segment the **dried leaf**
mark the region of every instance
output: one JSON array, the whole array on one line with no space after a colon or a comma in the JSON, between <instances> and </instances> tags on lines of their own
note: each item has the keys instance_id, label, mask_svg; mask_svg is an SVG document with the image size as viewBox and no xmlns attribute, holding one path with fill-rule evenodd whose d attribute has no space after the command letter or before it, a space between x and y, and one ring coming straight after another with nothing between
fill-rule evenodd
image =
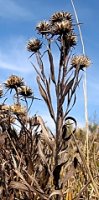
<instances>
[{"instance_id":1,"label":"dried leaf","mask_svg":"<svg viewBox=\"0 0 99 200\"><path fill-rule=\"evenodd\" d=\"M5 140L7 136L6 134L0 134L0 146L3 146L5 144Z\"/></svg>"},{"instance_id":2,"label":"dried leaf","mask_svg":"<svg viewBox=\"0 0 99 200\"><path fill-rule=\"evenodd\" d=\"M52 102L50 92L50 85L48 81L46 79L47 92L47 93L49 100L49 105L51 113L51 115L55 116L54 115L54 111L53 109ZM54 116L54 118L55 118L55 117Z\"/></svg>"},{"instance_id":3,"label":"dried leaf","mask_svg":"<svg viewBox=\"0 0 99 200\"><path fill-rule=\"evenodd\" d=\"M60 106L63 104L66 96L69 92L72 87L74 82L74 77L71 81L70 79L70 82L64 86L64 89L63 94L61 99L61 103Z\"/></svg>"},{"instance_id":4,"label":"dried leaf","mask_svg":"<svg viewBox=\"0 0 99 200\"><path fill-rule=\"evenodd\" d=\"M45 156L42 150L43 145L42 144L40 140L39 139L37 146L38 144L38 151L41 159L45 165L47 165L47 161Z\"/></svg>"},{"instance_id":5,"label":"dried leaf","mask_svg":"<svg viewBox=\"0 0 99 200\"><path fill-rule=\"evenodd\" d=\"M44 192L41 188L37 181L34 177L34 176L29 174L26 170L24 170L27 174L29 179L31 180L33 186L33 183L35 183L35 185L38 191L42 192L40 193L44 193Z\"/></svg>"},{"instance_id":6,"label":"dried leaf","mask_svg":"<svg viewBox=\"0 0 99 200\"><path fill-rule=\"evenodd\" d=\"M71 137L72 134L68 135L67 134L67 129L66 125L63 125L62 130L62 139L66 141L68 141Z\"/></svg>"},{"instance_id":7,"label":"dried leaf","mask_svg":"<svg viewBox=\"0 0 99 200\"><path fill-rule=\"evenodd\" d=\"M54 121L55 121L55 116L51 103L49 98L46 92L40 82L40 79L37 75L37 81L39 88L40 93L43 98L45 101L48 107L50 114Z\"/></svg>"},{"instance_id":8,"label":"dried leaf","mask_svg":"<svg viewBox=\"0 0 99 200\"><path fill-rule=\"evenodd\" d=\"M43 193L37 189L33 186L29 185L23 176L20 172L20 170L19 172L16 168L15 170L15 173L20 177L24 185L28 187L26 188L29 188L29 191L36 193L42 198L46 200L48 200L48 197Z\"/></svg>"},{"instance_id":9,"label":"dried leaf","mask_svg":"<svg viewBox=\"0 0 99 200\"><path fill-rule=\"evenodd\" d=\"M48 105L48 98L46 93L43 87L40 82L40 78L37 76L37 81L39 88L40 93L43 98Z\"/></svg>"},{"instance_id":10,"label":"dried leaf","mask_svg":"<svg viewBox=\"0 0 99 200\"><path fill-rule=\"evenodd\" d=\"M63 198L63 194L61 190L55 190L50 194L49 199L53 198L52 197L52 196L57 195L61 196L62 200ZM61 200L61 199L60 198L60 200Z\"/></svg>"},{"instance_id":11,"label":"dried leaf","mask_svg":"<svg viewBox=\"0 0 99 200\"><path fill-rule=\"evenodd\" d=\"M19 181L18 182L16 181L11 181L9 186L12 190L12 188L15 189L26 191L29 191L29 188L23 183Z\"/></svg>"},{"instance_id":12,"label":"dried leaf","mask_svg":"<svg viewBox=\"0 0 99 200\"><path fill-rule=\"evenodd\" d=\"M51 135L49 131L48 133L48 130L46 128L42 118L39 116L37 116L37 120L41 126L42 130L41 138L46 141L46 142L50 147L53 152L55 151L55 140L52 135L52 133Z\"/></svg>"},{"instance_id":13,"label":"dried leaf","mask_svg":"<svg viewBox=\"0 0 99 200\"><path fill-rule=\"evenodd\" d=\"M65 183L74 175L75 169L73 165L73 163L70 167L69 171L67 172L64 178L63 183L63 184L67 184Z\"/></svg>"},{"instance_id":14,"label":"dried leaf","mask_svg":"<svg viewBox=\"0 0 99 200\"><path fill-rule=\"evenodd\" d=\"M56 187L57 188L58 187L58 183L60 178L60 172L63 165L66 164L67 160L66 162L64 162L56 166L53 172L54 180L53 179L54 184Z\"/></svg>"},{"instance_id":15,"label":"dried leaf","mask_svg":"<svg viewBox=\"0 0 99 200\"><path fill-rule=\"evenodd\" d=\"M13 162L14 168L15 170L17 168L17 164L15 159L13 155L14 154L11 154Z\"/></svg>"},{"instance_id":16,"label":"dried leaf","mask_svg":"<svg viewBox=\"0 0 99 200\"><path fill-rule=\"evenodd\" d=\"M54 67L53 56L50 49L48 49L48 53L50 65L50 66L51 80L52 80L55 85L56 83L55 78Z\"/></svg>"},{"instance_id":17,"label":"dried leaf","mask_svg":"<svg viewBox=\"0 0 99 200\"><path fill-rule=\"evenodd\" d=\"M3 188L4 190L3 186L0 186L0 198L2 198L3 192Z\"/></svg>"},{"instance_id":18,"label":"dried leaf","mask_svg":"<svg viewBox=\"0 0 99 200\"><path fill-rule=\"evenodd\" d=\"M65 87L64 92L65 97L66 96L70 89L71 89L74 82L74 77L73 79L69 81L69 82Z\"/></svg>"}]
</instances>

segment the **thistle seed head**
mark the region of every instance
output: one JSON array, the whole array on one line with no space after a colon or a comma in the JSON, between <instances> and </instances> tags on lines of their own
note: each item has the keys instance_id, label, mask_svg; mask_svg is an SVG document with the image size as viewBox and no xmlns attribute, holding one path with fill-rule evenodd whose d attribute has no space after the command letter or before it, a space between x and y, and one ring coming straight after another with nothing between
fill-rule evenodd
<instances>
[{"instance_id":1,"label":"thistle seed head","mask_svg":"<svg viewBox=\"0 0 99 200\"><path fill-rule=\"evenodd\" d=\"M38 32L39 33L43 35L47 33L46 32L50 29L50 25L49 22L45 21L43 21L39 23L36 27L36 29Z\"/></svg>"},{"instance_id":2,"label":"thistle seed head","mask_svg":"<svg viewBox=\"0 0 99 200\"><path fill-rule=\"evenodd\" d=\"M88 57L87 57L83 55L78 55L80 56L74 56L72 59L71 63L74 68L80 67L78 68L82 69L88 67L91 63L91 62Z\"/></svg>"},{"instance_id":3,"label":"thistle seed head","mask_svg":"<svg viewBox=\"0 0 99 200\"><path fill-rule=\"evenodd\" d=\"M66 34L70 32L72 30L72 26L69 20L67 20L65 21L59 22L55 23L55 24L52 29L52 34L60 35L64 33Z\"/></svg>"},{"instance_id":4,"label":"thistle seed head","mask_svg":"<svg viewBox=\"0 0 99 200\"><path fill-rule=\"evenodd\" d=\"M1 105L0 106L0 110L4 112L7 111L11 110L10 109L10 106L8 105L3 104Z\"/></svg>"},{"instance_id":5,"label":"thistle seed head","mask_svg":"<svg viewBox=\"0 0 99 200\"><path fill-rule=\"evenodd\" d=\"M32 97L33 93L31 89L32 88L30 88L26 86L22 86L21 89L20 87L18 92L20 96L21 94L21 96L29 98Z\"/></svg>"},{"instance_id":6,"label":"thistle seed head","mask_svg":"<svg viewBox=\"0 0 99 200\"><path fill-rule=\"evenodd\" d=\"M27 45L27 49L28 51L36 53L41 47L42 45L41 41L38 39L30 39Z\"/></svg>"},{"instance_id":7,"label":"thistle seed head","mask_svg":"<svg viewBox=\"0 0 99 200\"><path fill-rule=\"evenodd\" d=\"M5 87L11 89L18 87L22 87L20 86L24 85L23 78L21 78L15 75L11 75L7 80L5 83Z\"/></svg>"},{"instance_id":8,"label":"thistle seed head","mask_svg":"<svg viewBox=\"0 0 99 200\"><path fill-rule=\"evenodd\" d=\"M77 36L75 34L71 34L66 36L67 41L70 46L71 47L75 45L76 45L77 41Z\"/></svg>"},{"instance_id":9,"label":"thistle seed head","mask_svg":"<svg viewBox=\"0 0 99 200\"><path fill-rule=\"evenodd\" d=\"M72 21L71 14L68 12L57 12L53 14L50 20L52 24L56 23L57 22L63 22L61 21L65 20L63 21L68 20L71 22Z\"/></svg>"},{"instance_id":10,"label":"thistle seed head","mask_svg":"<svg viewBox=\"0 0 99 200\"><path fill-rule=\"evenodd\" d=\"M26 113L26 108L24 107L20 104L15 104L11 106L11 110L14 114L18 114L25 115Z\"/></svg>"}]
</instances>

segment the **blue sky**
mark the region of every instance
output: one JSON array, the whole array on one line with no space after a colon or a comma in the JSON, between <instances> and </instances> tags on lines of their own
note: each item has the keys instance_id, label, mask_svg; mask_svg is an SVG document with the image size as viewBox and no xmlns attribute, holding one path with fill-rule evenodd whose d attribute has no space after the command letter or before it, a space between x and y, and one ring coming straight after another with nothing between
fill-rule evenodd
<instances>
[{"instance_id":1,"label":"blue sky","mask_svg":"<svg viewBox=\"0 0 99 200\"><path fill-rule=\"evenodd\" d=\"M36 36L35 27L39 21L44 20L48 20L49 18L54 12L63 10L64 11L70 11L73 15L73 9L70 0L23 0L25 1L19 0L0 0L0 82L4 82L9 75L14 74L22 76L25 80L28 85L32 86L35 96L38 96L39 94L37 90L36 79L36 75L32 67L28 58L29 54L26 49L26 44L29 39ZM91 67L87 71L87 79L88 101L88 108L89 118L92 119L94 118L94 114L96 111L96 118L99 123L99 58L98 60L99 54L99 44L98 40L99 36L99 1L95 0L86 0L84 3L84 0L74 0L80 22L82 23L81 27L85 46L85 50L87 55L91 59L92 63ZM85 120L84 117L84 99L83 94L82 83L81 81L80 87L77 92L77 101L75 106L72 111L71 115L73 115L77 120L79 125L84 125ZM32 115L36 113L40 114L44 117L45 121L49 121L51 127L51 121L48 114L47 110L44 106L43 102L34 102L32 111ZM77 53L80 54L82 53L82 47L79 42L79 46L77 46ZM78 36L78 40L80 42L79 37Z\"/></svg>"}]
</instances>

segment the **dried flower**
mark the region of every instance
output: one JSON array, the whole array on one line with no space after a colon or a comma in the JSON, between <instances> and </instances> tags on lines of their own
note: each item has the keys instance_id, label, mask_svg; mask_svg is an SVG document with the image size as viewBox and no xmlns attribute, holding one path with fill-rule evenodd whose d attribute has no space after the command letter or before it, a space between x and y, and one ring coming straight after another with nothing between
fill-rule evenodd
<instances>
[{"instance_id":1,"label":"dried flower","mask_svg":"<svg viewBox=\"0 0 99 200\"><path fill-rule=\"evenodd\" d=\"M76 35L73 34L73 32L69 32L71 33L64 35L63 46L64 46L63 51L64 51L64 55L67 55L69 52L70 48L76 45L77 39ZM61 42L61 38L57 39Z\"/></svg>"},{"instance_id":2,"label":"dried flower","mask_svg":"<svg viewBox=\"0 0 99 200\"><path fill-rule=\"evenodd\" d=\"M29 40L29 41L27 45L27 49L28 51L36 53L41 47L42 43L41 44L40 40L36 39L33 39Z\"/></svg>"},{"instance_id":3,"label":"dried flower","mask_svg":"<svg viewBox=\"0 0 99 200\"><path fill-rule=\"evenodd\" d=\"M33 93L31 89L32 88L30 88L26 86L22 86L19 90L18 93L23 96L28 98L32 97Z\"/></svg>"},{"instance_id":4,"label":"dried flower","mask_svg":"<svg viewBox=\"0 0 99 200\"><path fill-rule=\"evenodd\" d=\"M78 55L80 56L75 56L73 57L71 62L72 66L76 68L76 67L80 67L78 68L81 69L88 67L91 63L91 62L88 57L87 57L83 55Z\"/></svg>"},{"instance_id":5,"label":"dried flower","mask_svg":"<svg viewBox=\"0 0 99 200\"><path fill-rule=\"evenodd\" d=\"M73 34L70 34L66 35L66 43L71 47L75 45L76 45L77 41L77 36L76 35L72 33Z\"/></svg>"},{"instance_id":6,"label":"dried flower","mask_svg":"<svg viewBox=\"0 0 99 200\"><path fill-rule=\"evenodd\" d=\"M50 25L49 22L45 21L40 22L36 27L36 31L37 29L39 33L43 35L44 34L50 29Z\"/></svg>"},{"instance_id":7,"label":"dried flower","mask_svg":"<svg viewBox=\"0 0 99 200\"><path fill-rule=\"evenodd\" d=\"M5 83L5 87L11 89L15 88L14 89L17 87L22 87L20 86L24 85L23 78L21 78L15 75L11 75L7 80Z\"/></svg>"},{"instance_id":8,"label":"dried flower","mask_svg":"<svg viewBox=\"0 0 99 200\"><path fill-rule=\"evenodd\" d=\"M71 22L72 21L71 14L67 12L57 12L53 14L50 20L52 24L56 23L57 22L61 22L67 20L69 20Z\"/></svg>"},{"instance_id":9,"label":"dried flower","mask_svg":"<svg viewBox=\"0 0 99 200\"><path fill-rule=\"evenodd\" d=\"M54 23L56 24L52 27L52 31L51 34L58 35L59 34L60 35L64 33L65 34L69 33L72 29L72 26L69 20L64 21L60 22Z\"/></svg>"},{"instance_id":10,"label":"dried flower","mask_svg":"<svg viewBox=\"0 0 99 200\"><path fill-rule=\"evenodd\" d=\"M26 113L26 108L24 107L20 104L15 104L11 106L11 111L15 114L20 114L25 115Z\"/></svg>"},{"instance_id":11,"label":"dried flower","mask_svg":"<svg viewBox=\"0 0 99 200\"><path fill-rule=\"evenodd\" d=\"M0 110L3 111L9 111L10 110L10 106L8 105L3 104L1 105L0 106Z\"/></svg>"}]
</instances>

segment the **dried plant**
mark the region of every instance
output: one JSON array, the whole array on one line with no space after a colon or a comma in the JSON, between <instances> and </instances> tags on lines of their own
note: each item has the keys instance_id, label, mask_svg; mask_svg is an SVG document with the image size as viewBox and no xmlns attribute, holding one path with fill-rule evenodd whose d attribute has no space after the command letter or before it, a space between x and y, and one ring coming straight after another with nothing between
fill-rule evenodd
<instances>
[{"instance_id":1,"label":"dried plant","mask_svg":"<svg viewBox=\"0 0 99 200\"><path fill-rule=\"evenodd\" d=\"M41 116L33 115L35 116L30 117L28 112L33 102L34 96L32 89L25 84L23 78L13 75L8 78L4 85L4 90L0 96L3 101L0 106L0 145L1 149L0 154L0 198L4 200L6 199L13 200L21 199L28 200L56 200L63 199L61 200L86 199L94 199L98 200L98 189L99 184L98 182L99 150L97 142L98 134L93 138L91 135L90 139L91 145L89 153L90 153L90 172L88 170L86 162L86 158L83 154L84 141L85 139L84 131L77 130L77 123L74 117L70 116L70 112L76 101L76 90L79 84L84 68L87 68L90 64L90 60L85 55L72 56L72 52L77 42L77 38L74 32L74 27L71 14L67 12L57 12L52 15L48 22L44 21L39 23L36 28L38 34L41 39L35 39L29 40L27 47L28 51L32 53L30 57L32 60L31 56L36 56L37 64L31 62L37 74L37 82L40 93L47 107L51 117L55 125L55 133L51 128L47 128ZM13 103L12 105L8 105L6 96L8 95L8 90L10 90L10 95L12 95ZM54 53L54 48L58 50L59 60L57 57L57 65L56 65ZM49 66L46 70L46 58L49 62ZM95 191L94 178L97 186ZM53 93L56 95L53 101ZM87 179L87 174L90 179ZM93 150L94 155L91 154Z\"/></svg>"}]
</instances>

